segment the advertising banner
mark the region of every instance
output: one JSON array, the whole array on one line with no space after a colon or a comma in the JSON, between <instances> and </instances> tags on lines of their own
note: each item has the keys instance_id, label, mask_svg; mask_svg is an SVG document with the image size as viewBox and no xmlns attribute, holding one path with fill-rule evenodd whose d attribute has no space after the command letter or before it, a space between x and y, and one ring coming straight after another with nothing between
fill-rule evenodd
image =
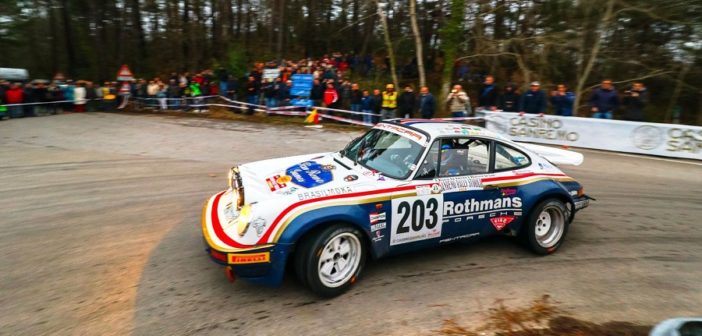
<instances>
[{"instance_id":1,"label":"advertising banner","mask_svg":"<svg viewBox=\"0 0 702 336\"><path fill-rule=\"evenodd\" d=\"M265 80L267 79L268 80L271 82L275 80L280 74L280 70L277 68L275 68L271 69L267 68L265 69L264 69L262 78Z\"/></svg>"},{"instance_id":2,"label":"advertising banner","mask_svg":"<svg viewBox=\"0 0 702 336\"><path fill-rule=\"evenodd\" d=\"M291 76L292 86L290 91L290 95L294 97L309 97L311 91L313 86L313 80L314 78L312 74L296 74Z\"/></svg>"},{"instance_id":3,"label":"advertising banner","mask_svg":"<svg viewBox=\"0 0 702 336\"><path fill-rule=\"evenodd\" d=\"M525 114L521 116L517 113L501 112L478 111L478 115L484 116L486 120L486 128L515 141L551 144L633 153L702 160L702 127L685 125L625 121L574 117L565 117L548 115L540 116L532 114Z\"/></svg>"}]
</instances>

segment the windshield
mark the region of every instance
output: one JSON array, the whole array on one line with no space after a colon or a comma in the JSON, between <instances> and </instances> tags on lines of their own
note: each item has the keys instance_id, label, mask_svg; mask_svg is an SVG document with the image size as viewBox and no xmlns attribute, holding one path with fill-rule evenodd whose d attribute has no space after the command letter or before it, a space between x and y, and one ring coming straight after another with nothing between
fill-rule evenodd
<instances>
[{"instance_id":1,"label":"windshield","mask_svg":"<svg viewBox=\"0 0 702 336\"><path fill-rule=\"evenodd\" d=\"M425 147L414 141L406 137L386 131L378 129L372 129L364 135L351 142L341 153L343 155L369 169L377 171L386 176L397 179L405 179L410 175L414 168Z\"/></svg>"}]
</instances>

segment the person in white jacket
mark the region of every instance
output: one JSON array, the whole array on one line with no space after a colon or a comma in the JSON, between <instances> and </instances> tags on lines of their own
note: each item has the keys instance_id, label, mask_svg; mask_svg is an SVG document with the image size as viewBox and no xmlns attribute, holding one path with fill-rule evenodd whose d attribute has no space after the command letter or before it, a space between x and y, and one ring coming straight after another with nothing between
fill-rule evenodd
<instances>
[{"instance_id":1,"label":"person in white jacket","mask_svg":"<svg viewBox=\"0 0 702 336\"><path fill-rule=\"evenodd\" d=\"M86 102L87 102L86 97L86 90L84 82L78 82L74 89L74 112L85 112Z\"/></svg>"}]
</instances>

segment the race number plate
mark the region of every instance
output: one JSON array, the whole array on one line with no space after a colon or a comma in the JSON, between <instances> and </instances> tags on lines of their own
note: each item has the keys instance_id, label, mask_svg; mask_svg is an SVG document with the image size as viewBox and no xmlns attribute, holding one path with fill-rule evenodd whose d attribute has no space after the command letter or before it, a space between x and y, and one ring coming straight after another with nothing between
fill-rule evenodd
<instances>
[{"instance_id":1,"label":"race number plate","mask_svg":"<svg viewBox=\"0 0 702 336\"><path fill-rule=\"evenodd\" d=\"M425 196L398 198L392 200L392 215L390 245L396 245L440 237L442 228L442 216L443 194L434 194Z\"/></svg>"}]
</instances>

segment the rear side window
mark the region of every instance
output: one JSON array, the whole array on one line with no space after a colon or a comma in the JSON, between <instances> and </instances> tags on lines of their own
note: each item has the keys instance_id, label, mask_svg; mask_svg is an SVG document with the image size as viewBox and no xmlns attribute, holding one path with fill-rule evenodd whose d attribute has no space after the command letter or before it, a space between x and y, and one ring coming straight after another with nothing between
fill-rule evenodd
<instances>
[{"instance_id":1,"label":"rear side window","mask_svg":"<svg viewBox=\"0 0 702 336\"><path fill-rule=\"evenodd\" d=\"M514 148L498 142L496 142L495 147L495 156L494 167L496 171L505 170L516 169L520 168L525 167L531 164L529 157L524 153Z\"/></svg>"}]
</instances>

